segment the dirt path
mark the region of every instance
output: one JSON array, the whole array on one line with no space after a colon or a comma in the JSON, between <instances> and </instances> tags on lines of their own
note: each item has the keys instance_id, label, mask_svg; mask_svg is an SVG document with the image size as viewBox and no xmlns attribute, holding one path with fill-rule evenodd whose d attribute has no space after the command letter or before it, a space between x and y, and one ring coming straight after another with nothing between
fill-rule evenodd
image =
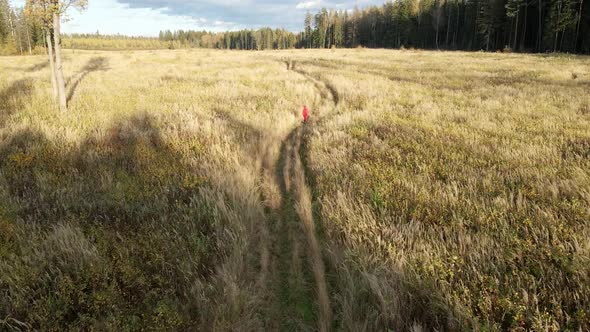
<instances>
[{"instance_id":1,"label":"dirt path","mask_svg":"<svg viewBox=\"0 0 590 332\"><path fill-rule=\"evenodd\" d=\"M275 294L274 301L278 302L275 315L281 322L271 322L269 328L275 330L310 330L329 331L332 323L332 312L321 246L316 233L316 228L312 210L312 195L308 184L302 159L303 136L313 123L302 124L293 129L282 142L279 159L275 165L263 165L263 174L267 177L266 181L272 181L280 189L280 199L266 200L272 225L263 231L261 246L267 248L262 250L261 267L265 279L267 274L270 286ZM321 97L323 109L333 109L338 101L337 93L325 83L298 69L288 62L287 69L295 71L313 83ZM274 178L268 179L273 168Z\"/></svg>"}]
</instances>

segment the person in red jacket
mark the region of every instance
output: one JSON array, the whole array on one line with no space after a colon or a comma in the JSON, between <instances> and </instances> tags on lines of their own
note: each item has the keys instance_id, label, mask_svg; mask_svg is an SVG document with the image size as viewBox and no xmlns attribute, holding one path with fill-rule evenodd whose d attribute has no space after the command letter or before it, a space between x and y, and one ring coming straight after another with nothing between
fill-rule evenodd
<instances>
[{"instance_id":1,"label":"person in red jacket","mask_svg":"<svg viewBox=\"0 0 590 332\"><path fill-rule=\"evenodd\" d=\"M306 123L308 121L309 115L309 111L307 107L308 106L304 106L302 115L303 115L304 122Z\"/></svg>"}]
</instances>

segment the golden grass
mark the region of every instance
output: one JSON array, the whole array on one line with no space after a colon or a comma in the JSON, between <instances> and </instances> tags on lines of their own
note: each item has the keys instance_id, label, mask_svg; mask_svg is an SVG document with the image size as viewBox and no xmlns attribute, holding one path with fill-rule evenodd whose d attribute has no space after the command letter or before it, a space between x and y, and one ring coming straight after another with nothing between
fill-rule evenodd
<instances>
[{"instance_id":1,"label":"golden grass","mask_svg":"<svg viewBox=\"0 0 590 332\"><path fill-rule=\"evenodd\" d=\"M335 260L342 290L340 300L343 324L350 329L380 330L393 326L398 330L410 329L415 321L429 328L448 329L471 329L475 326L487 329L584 330L589 328L590 284L588 241L590 213L590 119L585 111L590 101L590 59L582 57L564 57L429 52L340 51L301 58L306 70L332 85L342 100L336 115L323 121L308 138L310 150L307 159L313 174L326 234L332 252L345 252Z\"/></svg>"},{"instance_id":2,"label":"golden grass","mask_svg":"<svg viewBox=\"0 0 590 332\"><path fill-rule=\"evenodd\" d=\"M53 103L46 59L41 56L0 58L0 296L0 326L25 325L35 329L192 329L215 330L338 329L355 331L392 329L583 330L590 328L590 110L590 59L586 57L444 52L361 50L250 52L199 50L102 52L66 51L65 76L69 78L70 112L62 115ZM298 131L302 104L312 106L312 121L305 130ZM324 278L322 255L328 259Z\"/></svg>"},{"instance_id":3,"label":"golden grass","mask_svg":"<svg viewBox=\"0 0 590 332\"><path fill-rule=\"evenodd\" d=\"M289 75L283 67L254 57L252 53L231 53L202 51L97 53L77 51L66 55L65 74L69 78L70 112L62 115L51 101L44 57L1 58L0 201L1 227L13 230L0 244L2 254L0 288L5 299L0 306L1 317L20 318L34 328L61 328L65 326L118 328L126 326L217 329L259 329L273 318L262 314L265 293L256 282L259 276L260 230L267 221L261 197L260 167L268 159L278 159L280 140L296 122L301 99L314 98L314 87L296 74Z\"/></svg>"}]
</instances>

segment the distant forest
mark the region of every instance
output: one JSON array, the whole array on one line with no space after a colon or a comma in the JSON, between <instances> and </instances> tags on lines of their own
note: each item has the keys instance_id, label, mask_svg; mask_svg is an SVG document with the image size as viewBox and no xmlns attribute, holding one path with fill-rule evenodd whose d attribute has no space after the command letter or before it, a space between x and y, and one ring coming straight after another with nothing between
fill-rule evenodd
<instances>
[{"instance_id":1,"label":"distant forest","mask_svg":"<svg viewBox=\"0 0 590 332\"><path fill-rule=\"evenodd\" d=\"M328 48L335 47L408 48L463 50L484 50L488 51L507 50L522 52L553 52L590 53L590 0L398 0L388 2L383 5L345 11L323 9L315 14L307 13L304 23L304 30L300 33L293 33L280 29L246 30L216 34L192 31L162 31L159 37L161 41L188 44L195 47L210 47L232 49Z\"/></svg>"},{"instance_id":2,"label":"distant forest","mask_svg":"<svg viewBox=\"0 0 590 332\"><path fill-rule=\"evenodd\" d=\"M262 28L257 30L244 30L218 33L214 33L203 31L161 31L159 35L160 41L168 43L173 47L195 47L210 48L229 49L252 50L279 49L285 49L301 47L300 34L296 34L283 29Z\"/></svg>"},{"instance_id":3,"label":"distant forest","mask_svg":"<svg viewBox=\"0 0 590 332\"><path fill-rule=\"evenodd\" d=\"M308 48L351 47L395 48L410 47L427 49L482 50L492 51L508 49L515 51L590 53L590 0L395 0L378 7L369 7L362 10L356 9L351 12L322 10L315 15L308 14L305 20L305 29L301 36L299 46Z\"/></svg>"},{"instance_id":4,"label":"distant forest","mask_svg":"<svg viewBox=\"0 0 590 332\"><path fill-rule=\"evenodd\" d=\"M295 33L282 29L267 28L216 33L204 31L161 31L158 38L107 36L92 34L64 36L65 47L94 49L177 48L190 47L253 50L301 48L361 47L378 48L404 48L533 52L562 52L590 54L590 0L394 0L384 4L350 11L322 9L315 14L306 13L303 31ZM34 53L36 47L44 45L43 31L37 23L27 19L22 9L10 7L7 0L0 0L0 54Z\"/></svg>"}]
</instances>

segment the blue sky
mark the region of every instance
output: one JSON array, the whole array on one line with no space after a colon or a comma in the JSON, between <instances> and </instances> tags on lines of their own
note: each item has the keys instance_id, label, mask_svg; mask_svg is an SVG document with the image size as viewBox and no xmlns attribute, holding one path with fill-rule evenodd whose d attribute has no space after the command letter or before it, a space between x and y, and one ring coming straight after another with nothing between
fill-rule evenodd
<instances>
[{"instance_id":1,"label":"blue sky","mask_svg":"<svg viewBox=\"0 0 590 332\"><path fill-rule=\"evenodd\" d=\"M110 0L89 0L89 7L85 12L81 13L73 9L69 11L69 20L64 24L63 29L65 33L94 33L98 31L102 34L114 34L118 33L128 35L157 36L159 31L168 29L173 30L183 29L221 31L268 26L275 28L282 27L292 31L298 31L302 30L304 16L308 10L313 12L322 7L338 9L351 9L356 6L364 7L370 4L382 4L386 0L280 0L274 1L264 0ZM26 0L12 0L13 5L22 6Z\"/></svg>"}]
</instances>

